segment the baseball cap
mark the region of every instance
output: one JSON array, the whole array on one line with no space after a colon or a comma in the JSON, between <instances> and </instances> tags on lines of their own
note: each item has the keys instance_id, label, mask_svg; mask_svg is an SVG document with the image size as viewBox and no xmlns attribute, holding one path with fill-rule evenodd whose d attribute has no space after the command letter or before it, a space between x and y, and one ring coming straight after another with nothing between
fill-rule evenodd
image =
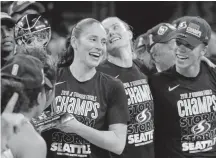
<instances>
[{"instance_id":1,"label":"baseball cap","mask_svg":"<svg viewBox=\"0 0 216 158\"><path fill-rule=\"evenodd\" d=\"M37 13L41 13L45 12L45 8L41 3L34 1L14 1L9 8L8 12L9 14L9 15L13 16L14 13L17 13L22 11L27 8L31 6L35 7L35 9L39 12Z\"/></svg>"},{"instance_id":2,"label":"baseball cap","mask_svg":"<svg viewBox=\"0 0 216 158\"><path fill-rule=\"evenodd\" d=\"M149 37L149 45L148 50L150 51L151 48L157 43L165 43L171 40L172 38L173 40L173 32L177 29L174 26L168 23L161 23L159 24L148 31Z\"/></svg>"},{"instance_id":3,"label":"baseball cap","mask_svg":"<svg viewBox=\"0 0 216 158\"><path fill-rule=\"evenodd\" d=\"M165 43L169 41L174 38L173 36L173 32L177 29L174 26L168 23L161 23L157 25L149 30L144 34L138 37L137 44L138 45L134 46L138 48L144 46L142 45L146 45L148 53L151 49L156 43Z\"/></svg>"},{"instance_id":4,"label":"baseball cap","mask_svg":"<svg viewBox=\"0 0 216 158\"><path fill-rule=\"evenodd\" d=\"M49 79L45 77L44 71L44 67L41 61L38 59L30 55L27 55L19 54L12 57L8 60L3 68L2 67L1 73L1 77L4 78L12 78L19 81L23 83L26 89L30 89L37 88L41 87L45 85L51 89L53 87Z\"/></svg>"},{"instance_id":5,"label":"baseball cap","mask_svg":"<svg viewBox=\"0 0 216 158\"><path fill-rule=\"evenodd\" d=\"M207 45L211 37L211 28L209 24L203 19L199 17L191 16L186 16L178 19L173 22L177 27L177 29L175 32L173 36L173 38L181 39L185 41L194 47L195 47L198 45L203 43Z\"/></svg>"},{"instance_id":6,"label":"baseball cap","mask_svg":"<svg viewBox=\"0 0 216 158\"><path fill-rule=\"evenodd\" d=\"M9 24L13 26L14 24L15 26L15 21L13 20L11 16L10 16L6 13L5 12L1 12L0 16L1 18L1 24Z\"/></svg>"}]
</instances>

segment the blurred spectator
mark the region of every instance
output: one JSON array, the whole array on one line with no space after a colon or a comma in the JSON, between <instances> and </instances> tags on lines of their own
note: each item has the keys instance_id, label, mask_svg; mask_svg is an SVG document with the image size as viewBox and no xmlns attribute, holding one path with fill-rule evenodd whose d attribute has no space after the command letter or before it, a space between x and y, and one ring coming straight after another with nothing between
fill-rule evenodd
<instances>
[{"instance_id":1,"label":"blurred spectator","mask_svg":"<svg viewBox=\"0 0 216 158\"><path fill-rule=\"evenodd\" d=\"M14 51L15 44L14 39L14 25L15 23L13 19L6 13L1 12L1 43L1 66L3 66L8 57L12 55Z\"/></svg>"},{"instance_id":2,"label":"blurred spectator","mask_svg":"<svg viewBox=\"0 0 216 158\"><path fill-rule=\"evenodd\" d=\"M40 14L44 12L45 12L45 8L41 3L33 1L14 1L8 9L9 16L10 15L11 15L13 19L17 21L22 17L27 14Z\"/></svg>"}]
</instances>

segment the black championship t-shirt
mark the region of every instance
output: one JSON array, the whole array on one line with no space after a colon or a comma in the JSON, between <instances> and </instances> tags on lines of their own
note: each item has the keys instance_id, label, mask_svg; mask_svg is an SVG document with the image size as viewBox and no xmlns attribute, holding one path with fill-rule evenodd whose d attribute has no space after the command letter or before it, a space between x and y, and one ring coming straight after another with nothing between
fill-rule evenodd
<instances>
[{"instance_id":1,"label":"black championship t-shirt","mask_svg":"<svg viewBox=\"0 0 216 158\"><path fill-rule=\"evenodd\" d=\"M125 92L128 98L128 107L130 114L130 121L128 125L127 138L126 146L123 152L119 157L125 158L154 158L153 141L153 133L154 129L153 120L153 104L152 95L149 86L147 82L147 78L139 69L135 64L129 68L125 68L119 67L107 61L106 61L96 69L100 71L115 77L116 78L120 79L123 83L125 90ZM117 155L112 154L113 157L118 157Z\"/></svg>"},{"instance_id":2,"label":"black championship t-shirt","mask_svg":"<svg viewBox=\"0 0 216 158\"><path fill-rule=\"evenodd\" d=\"M108 130L109 125L119 123L127 124L129 120L129 112L126 107L127 101L126 95L124 93L124 88L120 80L114 78L101 72L97 72L92 79L84 82L80 82L75 79L71 73L68 67L64 68L60 71L60 76L56 85L56 93L55 102L58 110L70 113L74 115L76 119L86 125L99 130ZM46 141L48 150L48 158L62 158L69 157L76 158L80 157L95 158L105 158L110 157L110 152L94 145L89 142L81 137L73 133L65 133L57 129L53 129L43 133L43 136Z\"/></svg>"},{"instance_id":3,"label":"black championship t-shirt","mask_svg":"<svg viewBox=\"0 0 216 158\"><path fill-rule=\"evenodd\" d=\"M176 72L175 66L161 73L155 74L149 79L149 82L153 96L155 105L154 118L155 122L155 142L154 140L155 148L155 158L216 158L216 70L207 66L205 63L201 63L201 69L197 77L191 78L185 77Z\"/></svg>"}]
</instances>

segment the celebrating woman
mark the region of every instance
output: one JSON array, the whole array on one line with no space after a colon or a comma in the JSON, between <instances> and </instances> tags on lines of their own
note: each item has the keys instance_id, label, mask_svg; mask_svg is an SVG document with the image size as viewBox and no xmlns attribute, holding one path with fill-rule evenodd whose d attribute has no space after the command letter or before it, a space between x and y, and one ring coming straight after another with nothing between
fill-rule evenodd
<instances>
[{"instance_id":1,"label":"celebrating woman","mask_svg":"<svg viewBox=\"0 0 216 158\"><path fill-rule=\"evenodd\" d=\"M66 59L66 67L61 67L57 76L58 80L56 84L56 94L55 101L58 111L63 111L74 115L74 119L59 125L57 129L53 129L42 134L46 140L48 147L48 157L87 157L92 158L109 157L109 151L117 154L121 154L125 146L127 129L127 123L129 119L129 114L127 106L127 101L123 86L119 80L95 70L102 58L103 54L106 50L106 42L107 34L100 22L94 19L89 18L82 20L75 25L71 33L69 46Z\"/></svg>"}]
</instances>

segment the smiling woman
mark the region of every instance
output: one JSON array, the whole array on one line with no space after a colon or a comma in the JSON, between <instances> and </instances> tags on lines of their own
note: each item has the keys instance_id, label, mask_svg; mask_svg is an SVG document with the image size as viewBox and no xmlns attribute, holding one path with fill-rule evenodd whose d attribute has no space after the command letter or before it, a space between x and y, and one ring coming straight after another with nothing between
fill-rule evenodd
<instances>
[{"instance_id":1,"label":"smiling woman","mask_svg":"<svg viewBox=\"0 0 216 158\"><path fill-rule=\"evenodd\" d=\"M132 42L133 34L131 30L129 25L125 22L117 17L109 17L102 21L102 22L108 34L107 51L109 55L108 56L109 60L113 60L109 58L113 57L111 56L117 57L124 56L128 56L128 58L133 58L131 57L132 53L131 50L133 50L133 46ZM125 49L129 50L130 52L129 54L128 51L124 54L122 53L122 49L123 49L125 53Z\"/></svg>"},{"instance_id":2,"label":"smiling woman","mask_svg":"<svg viewBox=\"0 0 216 158\"><path fill-rule=\"evenodd\" d=\"M101 58L103 54L106 50L106 33L102 25L95 20L91 20L87 19L80 22L73 28L71 38L71 44L74 50L74 62L80 62L84 64L88 67L97 67L100 62ZM83 27L86 26L82 24L86 23L86 25L91 25L88 27ZM81 30L85 29L85 31Z\"/></svg>"},{"instance_id":3,"label":"smiling woman","mask_svg":"<svg viewBox=\"0 0 216 158\"><path fill-rule=\"evenodd\" d=\"M177 19L177 30L175 30L177 47L175 65L168 69L160 73L154 74L149 78L149 82L153 98L154 98L154 128L155 126L154 135L155 139L154 144L155 158L168 157L204 157L206 158L215 157L215 150L216 146L214 133L216 120L212 118L215 116L215 101L216 97L215 90L215 77L216 73L214 69L210 67L205 63L201 61L201 60L205 53L211 36L211 29L208 23L203 18L187 16ZM199 31L201 32L201 36L195 33ZM171 111L170 113L168 116L166 111ZM194 28L198 31L191 32Z\"/></svg>"},{"instance_id":4,"label":"smiling woman","mask_svg":"<svg viewBox=\"0 0 216 158\"><path fill-rule=\"evenodd\" d=\"M60 111L67 112L74 115L75 119L61 124L55 129L42 133L48 145L48 157L62 157L66 156L75 157L83 157L92 158L109 157L108 150L117 154L121 154L124 148L126 139L127 123L129 119L129 112L127 108L127 101L123 86L123 84L118 80L105 74L96 71L96 67L100 63L103 54L106 50L106 32L100 22L94 19L88 18L89 19L84 19L77 23L72 30L70 37L67 44L69 48L66 54L70 58L66 62L66 67L61 67L57 76L59 84L56 85L56 94L55 102L58 110Z\"/></svg>"},{"instance_id":5,"label":"smiling woman","mask_svg":"<svg viewBox=\"0 0 216 158\"><path fill-rule=\"evenodd\" d=\"M113 158L129 158L133 157L140 158L146 157L150 158L154 158L153 137L154 128L153 121L153 99L151 96L151 92L147 81L147 77L141 70L138 66L133 59L133 51L131 43L132 42L133 34L128 24L122 20L117 17L108 17L102 21L102 23L107 32L108 36L107 49L107 59L101 64L97 68L97 70L120 79L123 83L125 90L124 92L128 98L127 105L126 105L129 110L130 114L130 120L128 123L127 137L126 142L126 146L123 152L119 157L119 155L111 154Z\"/></svg>"}]
</instances>

